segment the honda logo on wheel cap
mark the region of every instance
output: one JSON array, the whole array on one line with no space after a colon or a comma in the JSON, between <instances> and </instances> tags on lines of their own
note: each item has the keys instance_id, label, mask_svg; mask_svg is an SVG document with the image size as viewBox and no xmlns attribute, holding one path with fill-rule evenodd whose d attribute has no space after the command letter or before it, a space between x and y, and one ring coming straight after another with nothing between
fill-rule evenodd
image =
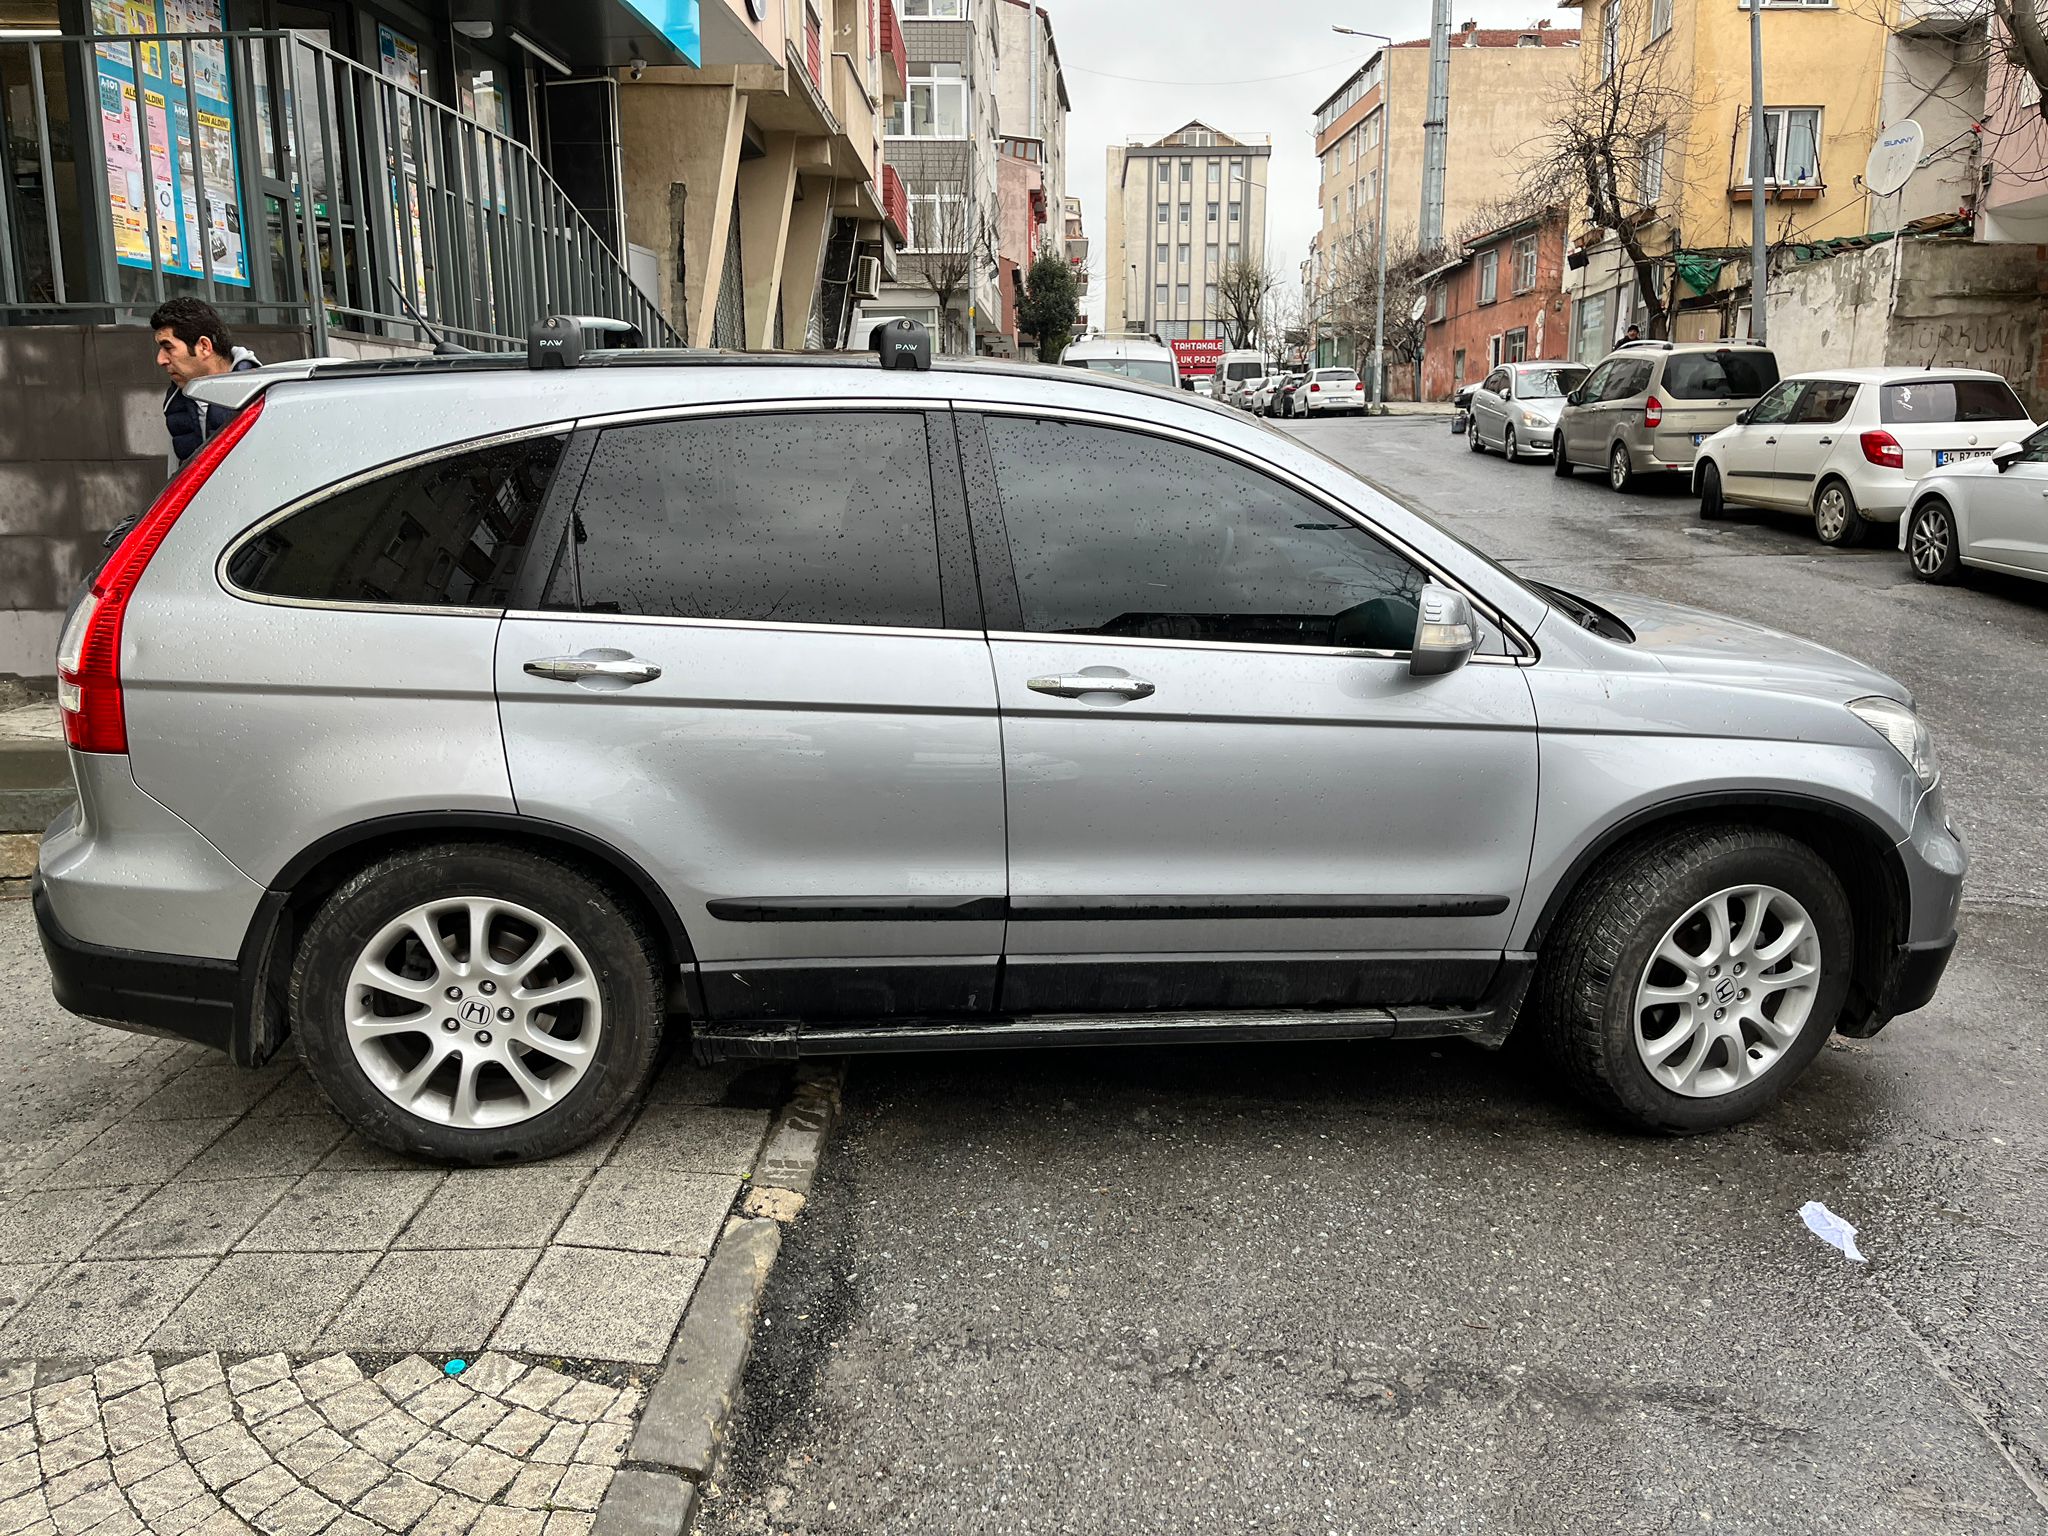
<instances>
[{"instance_id":1,"label":"honda logo on wheel cap","mask_svg":"<svg viewBox=\"0 0 2048 1536\"><path fill-rule=\"evenodd\" d=\"M470 999L463 1004L461 1015L465 1023L474 1026L482 1026L490 1022L491 1016L490 1005L479 999Z\"/></svg>"}]
</instances>

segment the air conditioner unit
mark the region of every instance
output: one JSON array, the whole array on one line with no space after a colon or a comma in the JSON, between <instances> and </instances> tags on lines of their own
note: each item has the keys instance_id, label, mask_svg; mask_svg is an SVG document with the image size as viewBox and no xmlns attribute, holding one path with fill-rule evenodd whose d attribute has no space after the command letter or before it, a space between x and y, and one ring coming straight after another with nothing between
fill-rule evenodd
<instances>
[{"instance_id":1,"label":"air conditioner unit","mask_svg":"<svg viewBox=\"0 0 2048 1536\"><path fill-rule=\"evenodd\" d=\"M853 283L854 297L863 300L874 300L879 298L882 275L881 263L878 257L859 257L855 264Z\"/></svg>"}]
</instances>

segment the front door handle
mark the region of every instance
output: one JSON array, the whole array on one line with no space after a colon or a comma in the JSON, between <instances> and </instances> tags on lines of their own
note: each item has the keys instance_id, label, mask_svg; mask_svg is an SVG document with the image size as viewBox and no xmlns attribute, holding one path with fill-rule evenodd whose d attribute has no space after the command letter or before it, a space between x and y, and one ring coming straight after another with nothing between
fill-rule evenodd
<instances>
[{"instance_id":1,"label":"front door handle","mask_svg":"<svg viewBox=\"0 0 2048 1536\"><path fill-rule=\"evenodd\" d=\"M631 686L656 680L662 675L662 667L634 657L623 651L599 649L584 652L577 655L542 658L525 662L523 669L528 675L568 683L592 683L598 686Z\"/></svg>"},{"instance_id":2,"label":"front door handle","mask_svg":"<svg viewBox=\"0 0 2048 1536\"><path fill-rule=\"evenodd\" d=\"M1766 445L1775 445L1777 441L1775 437L1768 437L1764 440Z\"/></svg>"},{"instance_id":3,"label":"front door handle","mask_svg":"<svg viewBox=\"0 0 2048 1536\"><path fill-rule=\"evenodd\" d=\"M1076 698L1088 694L1110 694L1126 699L1142 699L1156 692L1151 682L1120 675L1101 676L1081 674L1037 677L1028 680L1027 687L1033 691L1065 698Z\"/></svg>"}]
</instances>

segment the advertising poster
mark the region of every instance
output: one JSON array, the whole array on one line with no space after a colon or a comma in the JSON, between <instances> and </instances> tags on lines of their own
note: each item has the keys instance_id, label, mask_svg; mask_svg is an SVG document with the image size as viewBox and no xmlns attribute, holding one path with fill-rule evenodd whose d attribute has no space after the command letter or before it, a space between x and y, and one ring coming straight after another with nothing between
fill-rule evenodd
<instances>
[{"instance_id":1,"label":"advertising poster","mask_svg":"<svg viewBox=\"0 0 2048 1536\"><path fill-rule=\"evenodd\" d=\"M150 267L149 218L155 221L158 255L166 274L204 278L210 256L215 280L242 287L250 283L238 166L234 152L232 94L223 44L191 43L188 80L185 44L99 44L97 64L102 146L107 171L109 208L116 259L122 266ZM186 33L220 34L223 0L94 0L94 26L103 37L131 37ZM145 123L148 166L142 164Z\"/></svg>"}]
</instances>

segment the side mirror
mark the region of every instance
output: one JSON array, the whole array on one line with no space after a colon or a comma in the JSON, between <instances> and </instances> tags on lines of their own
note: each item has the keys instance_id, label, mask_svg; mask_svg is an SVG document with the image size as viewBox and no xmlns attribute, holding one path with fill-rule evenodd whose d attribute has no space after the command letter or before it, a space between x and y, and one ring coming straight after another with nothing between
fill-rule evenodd
<instances>
[{"instance_id":1,"label":"side mirror","mask_svg":"<svg viewBox=\"0 0 2048 1536\"><path fill-rule=\"evenodd\" d=\"M2021 458L2025 451L2024 446L2018 442L2006 442L1993 450L1990 456L2000 473L2004 473L2010 466Z\"/></svg>"},{"instance_id":2,"label":"side mirror","mask_svg":"<svg viewBox=\"0 0 2048 1536\"><path fill-rule=\"evenodd\" d=\"M1565 396L1565 403L1573 406L1582 405L1585 398L1583 389L1574 389Z\"/></svg>"},{"instance_id":3,"label":"side mirror","mask_svg":"<svg viewBox=\"0 0 2048 1536\"><path fill-rule=\"evenodd\" d=\"M1463 666L1478 647L1478 627L1468 600L1462 594L1432 583L1423 587L1418 600L1418 615L1411 651L1410 672L1416 676L1437 676L1452 672Z\"/></svg>"},{"instance_id":4,"label":"side mirror","mask_svg":"<svg viewBox=\"0 0 2048 1536\"><path fill-rule=\"evenodd\" d=\"M1734 419L1734 424L1739 425L1747 425L1751 416L1751 410L1745 409L1737 414Z\"/></svg>"}]
</instances>

